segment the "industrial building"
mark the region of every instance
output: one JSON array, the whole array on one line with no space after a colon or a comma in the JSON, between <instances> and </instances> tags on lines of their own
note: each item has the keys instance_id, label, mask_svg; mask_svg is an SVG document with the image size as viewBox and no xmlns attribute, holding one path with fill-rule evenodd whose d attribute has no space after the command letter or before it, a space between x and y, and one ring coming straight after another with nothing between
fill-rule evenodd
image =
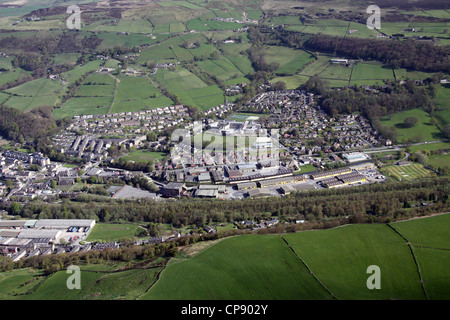
<instances>
[{"instance_id":1,"label":"industrial building","mask_svg":"<svg viewBox=\"0 0 450 320\"><path fill-rule=\"evenodd\" d=\"M163 187L162 194L165 197L177 197L181 195L183 187L185 187L186 186L182 183L174 182L170 182L170 183Z\"/></svg>"},{"instance_id":2,"label":"industrial building","mask_svg":"<svg viewBox=\"0 0 450 320\"><path fill-rule=\"evenodd\" d=\"M194 192L194 196L202 198L217 198L219 195L224 193L226 189L225 185L202 185L198 187L198 189Z\"/></svg>"},{"instance_id":3,"label":"industrial building","mask_svg":"<svg viewBox=\"0 0 450 320\"><path fill-rule=\"evenodd\" d=\"M342 155L346 162L351 163L363 161L368 160L369 158L366 154L358 152L351 152L353 153L344 154Z\"/></svg>"},{"instance_id":4,"label":"industrial building","mask_svg":"<svg viewBox=\"0 0 450 320\"><path fill-rule=\"evenodd\" d=\"M269 189L267 188L258 188L256 189L251 189L247 191L247 195L250 197L268 197L272 195Z\"/></svg>"},{"instance_id":5,"label":"industrial building","mask_svg":"<svg viewBox=\"0 0 450 320\"><path fill-rule=\"evenodd\" d=\"M244 183L239 183L236 185L237 189L238 190L242 190L253 189L257 187L257 186L256 182L242 182Z\"/></svg>"},{"instance_id":6,"label":"industrial building","mask_svg":"<svg viewBox=\"0 0 450 320\"><path fill-rule=\"evenodd\" d=\"M367 180L365 176L357 172L350 172L352 173L344 174L334 177L325 179L321 181L321 182L324 187L331 188L342 186L363 182Z\"/></svg>"},{"instance_id":7,"label":"industrial building","mask_svg":"<svg viewBox=\"0 0 450 320\"><path fill-rule=\"evenodd\" d=\"M300 181L304 181L304 178L301 176L287 176L289 177L284 177L272 179L269 179L257 181L257 184L260 188L273 186L291 183L295 183Z\"/></svg>"},{"instance_id":8,"label":"industrial building","mask_svg":"<svg viewBox=\"0 0 450 320\"><path fill-rule=\"evenodd\" d=\"M331 170L321 172L317 172L310 175L310 178L314 180L320 180L324 179L329 178L343 174L351 173L353 171L349 168L343 168L339 169Z\"/></svg>"},{"instance_id":9,"label":"industrial building","mask_svg":"<svg viewBox=\"0 0 450 320\"><path fill-rule=\"evenodd\" d=\"M17 261L24 257L36 256L37 255L49 254L55 251L55 244L59 244L61 239L73 239L77 237L85 237L92 229L96 224L95 220L79 219L51 219L31 220L14 220L0 221L0 252L11 257L13 261Z\"/></svg>"},{"instance_id":10,"label":"industrial building","mask_svg":"<svg viewBox=\"0 0 450 320\"><path fill-rule=\"evenodd\" d=\"M263 172L262 170L261 172L245 176L235 177L234 178L230 177L229 179L229 183L231 184L235 184L243 182L256 181L257 181L274 178L278 178L292 176L293 174L292 170L288 168L284 167L281 167L274 170Z\"/></svg>"}]
</instances>

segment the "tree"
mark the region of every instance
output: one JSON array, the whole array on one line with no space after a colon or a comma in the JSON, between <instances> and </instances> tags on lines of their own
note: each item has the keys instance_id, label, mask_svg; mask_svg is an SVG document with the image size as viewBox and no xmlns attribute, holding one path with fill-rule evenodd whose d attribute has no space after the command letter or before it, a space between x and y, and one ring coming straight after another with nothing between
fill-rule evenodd
<instances>
[{"instance_id":1,"label":"tree","mask_svg":"<svg viewBox=\"0 0 450 320\"><path fill-rule=\"evenodd\" d=\"M442 134L444 137L445 138L449 139L450 137L450 124L445 125L442 129Z\"/></svg>"},{"instance_id":2,"label":"tree","mask_svg":"<svg viewBox=\"0 0 450 320\"><path fill-rule=\"evenodd\" d=\"M411 128L417 125L418 121L418 119L416 117L412 116L410 117L405 118L403 123L406 128Z\"/></svg>"},{"instance_id":3,"label":"tree","mask_svg":"<svg viewBox=\"0 0 450 320\"><path fill-rule=\"evenodd\" d=\"M275 90L277 91L284 90L286 89L286 83L283 81L279 81L273 84L274 91Z\"/></svg>"}]
</instances>

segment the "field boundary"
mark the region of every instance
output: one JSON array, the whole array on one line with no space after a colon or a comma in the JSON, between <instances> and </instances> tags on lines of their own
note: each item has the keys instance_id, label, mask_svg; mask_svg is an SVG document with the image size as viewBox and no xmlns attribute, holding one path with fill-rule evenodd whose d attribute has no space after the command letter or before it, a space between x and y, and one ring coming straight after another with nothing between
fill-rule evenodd
<instances>
[{"instance_id":1,"label":"field boundary","mask_svg":"<svg viewBox=\"0 0 450 320\"><path fill-rule=\"evenodd\" d=\"M145 292L135 298L135 300L141 300L141 298L147 294L159 280L162 273L166 268L169 263L172 259L169 259L162 267L162 269L157 273L155 281L152 283L148 289L144 291Z\"/></svg>"},{"instance_id":2,"label":"field boundary","mask_svg":"<svg viewBox=\"0 0 450 320\"><path fill-rule=\"evenodd\" d=\"M322 283L312 271L306 263L298 254L295 250L286 239L282 236L281 237L281 238L287 245L297 257L304 265L312 276L317 280L317 281L334 299L339 300L331 291L331 290L326 287L325 284Z\"/></svg>"},{"instance_id":3,"label":"field boundary","mask_svg":"<svg viewBox=\"0 0 450 320\"><path fill-rule=\"evenodd\" d=\"M403 239L405 240L409 248L413 258L419 277L422 289L425 296L426 300L429 300L429 298L425 288L423 278L421 273L419 264L415 256L412 245L411 244L398 230L389 223L385 225L387 225L390 228Z\"/></svg>"}]
</instances>

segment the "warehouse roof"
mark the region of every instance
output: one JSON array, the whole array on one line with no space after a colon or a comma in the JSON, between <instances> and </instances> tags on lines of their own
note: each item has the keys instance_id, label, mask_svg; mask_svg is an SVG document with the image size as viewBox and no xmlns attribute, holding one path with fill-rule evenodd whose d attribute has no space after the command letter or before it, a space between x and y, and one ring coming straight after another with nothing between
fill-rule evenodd
<instances>
[{"instance_id":1,"label":"warehouse roof","mask_svg":"<svg viewBox=\"0 0 450 320\"><path fill-rule=\"evenodd\" d=\"M27 220L8 220L6 221L0 221L0 228L5 228L18 227L22 227L25 225L26 221Z\"/></svg>"},{"instance_id":2,"label":"warehouse roof","mask_svg":"<svg viewBox=\"0 0 450 320\"><path fill-rule=\"evenodd\" d=\"M35 238L47 238L56 239L61 235L61 231L57 230L39 229L23 229L18 236L18 238L34 239Z\"/></svg>"},{"instance_id":3,"label":"warehouse roof","mask_svg":"<svg viewBox=\"0 0 450 320\"><path fill-rule=\"evenodd\" d=\"M36 222L35 227L38 228L63 229L71 227L93 227L95 224L95 220L79 219L41 219Z\"/></svg>"}]
</instances>

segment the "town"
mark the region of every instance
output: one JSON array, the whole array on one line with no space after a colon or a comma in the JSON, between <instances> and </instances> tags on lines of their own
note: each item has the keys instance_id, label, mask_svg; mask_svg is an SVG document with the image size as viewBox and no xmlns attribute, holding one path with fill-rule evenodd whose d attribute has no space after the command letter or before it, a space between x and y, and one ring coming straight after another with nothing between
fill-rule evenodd
<instances>
[{"instance_id":1,"label":"town","mask_svg":"<svg viewBox=\"0 0 450 320\"><path fill-rule=\"evenodd\" d=\"M361 115L342 116L335 119L324 113L314 99L314 95L300 90L265 91L255 97L239 111L221 119L207 114L201 121L189 122L189 110L183 105L119 114L76 116L63 132L56 134L53 138L53 146L55 151L77 162L73 163L53 161L38 152L28 153L7 150L2 153L0 163L2 201L25 202L35 198L50 202L66 197L73 199L85 192L117 199L134 199L145 198L163 202L168 198L196 197L203 198L238 199L261 196L283 196L295 191L346 186L384 181L384 176L378 172L365 149L390 147L391 142L382 138ZM119 166L121 158L134 150L145 152L162 152L166 157L153 162L147 170L131 170ZM168 134L161 135L162 129L180 128L193 139L175 141ZM222 150L223 144L230 138L242 137L243 144ZM196 143L197 138L206 139L211 138L220 142L214 144ZM130 179L141 179L141 186L130 185ZM112 147L118 147L121 152L113 158ZM135 164L134 160L125 163Z\"/></svg>"}]
</instances>

